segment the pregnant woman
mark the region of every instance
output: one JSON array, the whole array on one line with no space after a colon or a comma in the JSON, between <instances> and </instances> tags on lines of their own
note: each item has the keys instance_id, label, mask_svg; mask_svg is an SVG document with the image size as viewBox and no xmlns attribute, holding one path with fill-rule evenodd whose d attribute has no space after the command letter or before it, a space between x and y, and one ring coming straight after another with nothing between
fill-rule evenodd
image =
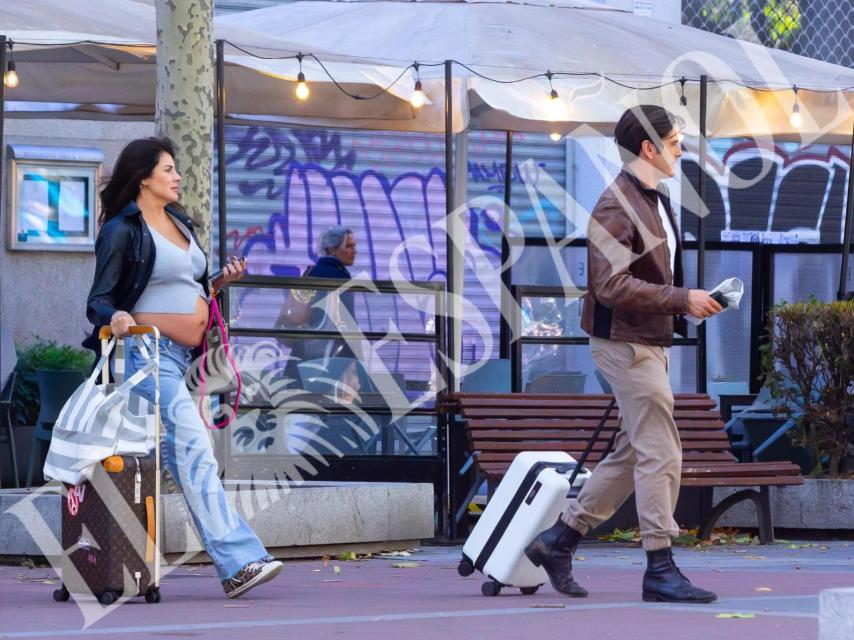
<instances>
[{"instance_id":1,"label":"pregnant woman","mask_svg":"<svg viewBox=\"0 0 854 640\"><path fill-rule=\"evenodd\" d=\"M176 169L172 142L166 138L146 138L130 142L120 154L111 177L101 192L101 227L96 244L96 265L94 279L87 301L87 317L96 327L83 346L99 350L98 327L108 324L115 336L128 336L130 325L153 325L159 328L161 420L166 432L161 444L164 463L182 491L205 548L215 566L227 597L235 598L278 575L283 564L269 556L257 536L241 517L229 506L206 429L185 382L185 374L203 340L208 321L210 288L218 289L242 277L246 263L232 258L216 281L209 282L207 258L195 234L191 220L178 202L181 177ZM129 337L126 341L125 373L128 377L145 364L142 354ZM150 376L134 390L153 403L154 383Z\"/></svg>"}]
</instances>

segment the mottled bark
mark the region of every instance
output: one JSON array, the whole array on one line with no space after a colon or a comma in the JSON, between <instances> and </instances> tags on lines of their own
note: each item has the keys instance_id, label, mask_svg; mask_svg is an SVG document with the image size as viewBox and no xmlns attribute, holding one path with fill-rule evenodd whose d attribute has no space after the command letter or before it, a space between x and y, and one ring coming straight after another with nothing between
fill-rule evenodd
<instances>
[{"instance_id":1,"label":"mottled bark","mask_svg":"<svg viewBox=\"0 0 854 640\"><path fill-rule=\"evenodd\" d=\"M176 165L183 178L181 201L196 224L199 237L204 247L210 249L211 228L212 132L214 113L214 54L212 38L213 22L213 0L155 0L157 31L157 62L156 126L158 135L171 137L176 146Z\"/></svg>"}]
</instances>

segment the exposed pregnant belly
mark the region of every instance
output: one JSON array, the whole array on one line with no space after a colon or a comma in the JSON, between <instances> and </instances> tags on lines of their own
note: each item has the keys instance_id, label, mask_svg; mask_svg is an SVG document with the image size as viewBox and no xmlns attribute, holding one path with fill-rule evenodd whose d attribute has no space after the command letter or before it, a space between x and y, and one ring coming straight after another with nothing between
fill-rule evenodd
<instances>
[{"instance_id":1,"label":"exposed pregnant belly","mask_svg":"<svg viewBox=\"0 0 854 640\"><path fill-rule=\"evenodd\" d=\"M207 327L209 310L206 301L199 296L196 301L196 307L194 312L189 314L140 312L132 314L136 323L142 325L154 325L160 330L161 334L183 345L190 347L197 347L202 343L205 331Z\"/></svg>"}]
</instances>

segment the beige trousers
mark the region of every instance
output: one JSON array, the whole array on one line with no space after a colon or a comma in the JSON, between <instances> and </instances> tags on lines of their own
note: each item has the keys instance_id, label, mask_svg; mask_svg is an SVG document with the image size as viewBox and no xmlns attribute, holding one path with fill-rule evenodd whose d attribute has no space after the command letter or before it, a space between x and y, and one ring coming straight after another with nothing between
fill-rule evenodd
<instances>
[{"instance_id":1,"label":"beige trousers","mask_svg":"<svg viewBox=\"0 0 854 640\"><path fill-rule=\"evenodd\" d=\"M678 527L673 517L680 486L682 456L680 439L673 417L674 402L668 375L668 354L664 348L590 337L590 347L595 363L612 387L620 410L621 424L614 449L594 470L575 500L571 500L563 518L568 525L583 534L611 517L628 497L635 491L643 548L648 551L669 547L672 539L678 536Z\"/></svg>"}]
</instances>

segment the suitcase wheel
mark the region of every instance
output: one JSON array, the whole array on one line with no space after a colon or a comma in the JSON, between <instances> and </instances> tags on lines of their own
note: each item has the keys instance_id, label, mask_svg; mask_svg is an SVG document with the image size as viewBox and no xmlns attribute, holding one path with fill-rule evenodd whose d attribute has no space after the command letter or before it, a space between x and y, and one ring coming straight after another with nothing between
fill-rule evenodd
<instances>
[{"instance_id":1,"label":"suitcase wheel","mask_svg":"<svg viewBox=\"0 0 854 640\"><path fill-rule=\"evenodd\" d=\"M460 561L457 568L458 574L463 577L467 577L473 573L475 569L471 561L467 558L463 557Z\"/></svg>"},{"instance_id":2,"label":"suitcase wheel","mask_svg":"<svg viewBox=\"0 0 854 640\"><path fill-rule=\"evenodd\" d=\"M101 604L107 606L113 603L117 600L117 595L112 591L106 591L101 594L98 599Z\"/></svg>"},{"instance_id":3,"label":"suitcase wheel","mask_svg":"<svg viewBox=\"0 0 854 640\"><path fill-rule=\"evenodd\" d=\"M498 596L501 591L501 584L497 582L493 581L488 581L481 584L481 591L484 596L491 597Z\"/></svg>"},{"instance_id":4,"label":"suitcase wheel","mask_svg":"<svg viewBox=\"0 0 854 640\"><path fill-rule=\"evenodd\" d=\"M534 586L532 587L520 587L520 590L521 594L526 595L533 595L538 591L539 587L540 586Z\"/></svg>"},{"instance_id":5,"label":"suitcase wheel","mask_svg":"<svg viewBox=\"0 0 854 640\"><path fill-rule=\"evenodd\" d=\"M161 596L159 587L151 587L146 591L145 596L145 601L148 603L159 603L161 600Z\"/></svg>"},{"instance_id":6,"label":"suitcase wheel","mask_svg":"<svg viewBox=\"0 0 854 640\"><path fill-rule=\"evenodd\" d=\"M69 600L70 593L63 583L60 588L53 591L53 599L58 602L64 602Z\"/></svg>"}]
</instances>

